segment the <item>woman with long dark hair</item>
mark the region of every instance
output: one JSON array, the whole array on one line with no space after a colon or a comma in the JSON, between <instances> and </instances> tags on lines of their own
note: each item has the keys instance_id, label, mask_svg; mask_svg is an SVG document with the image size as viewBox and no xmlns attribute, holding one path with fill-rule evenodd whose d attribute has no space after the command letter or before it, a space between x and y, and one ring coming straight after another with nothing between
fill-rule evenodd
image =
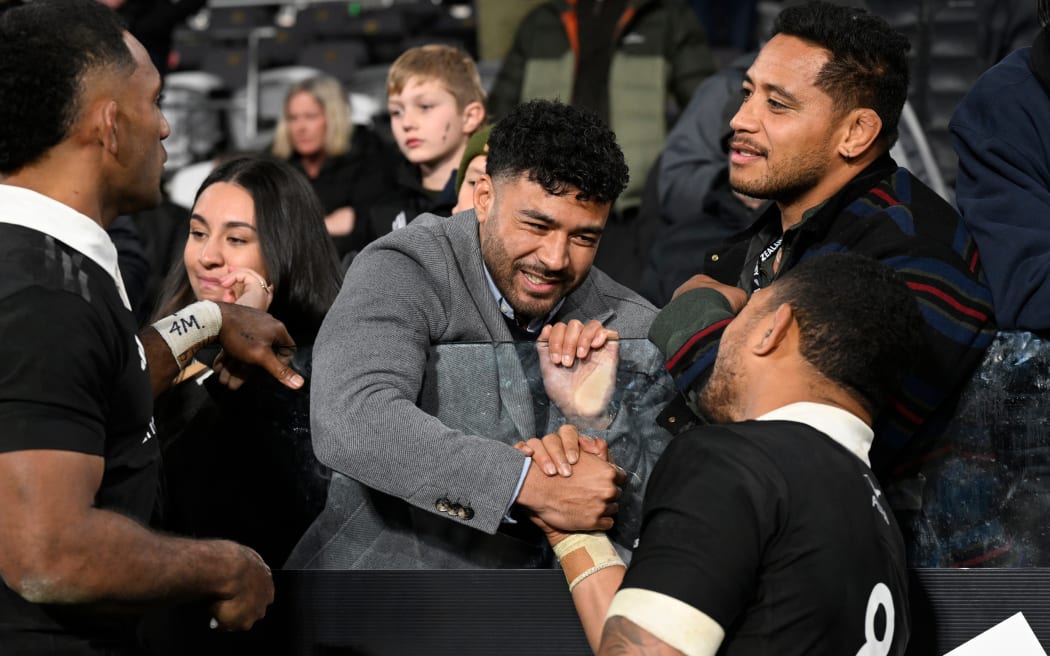
<instances>
[{"instance_id":1,"label":"woman with long dark hair","mask_svg":"<svg viewBox=\"0 0 1050 656\"><path fill-rule=\"evenodd\" d=\"M280 566L300 535L323 505L328 473L315 459L310 442L308 412L308 385L294 392L258 376L248 376L240 388L227 387L229 372L213 376L213 353L202 352L180 377L180 383L158 400L155 414L165 460L166 499L163 523L170 529L202 536L234 537L257 550L272 566ZM311 345L323 318L340 287L340 269L335 250L325 230L322 207L304 176L285 162L262 157L234 159L218 166L202 184L187 222L188 237L183 256L168 276L157 313L161 317L170 309L197 300L236 302L265 310L284 323L295 342L291 364L309 380Z\"/></svg>"}]
</instances>

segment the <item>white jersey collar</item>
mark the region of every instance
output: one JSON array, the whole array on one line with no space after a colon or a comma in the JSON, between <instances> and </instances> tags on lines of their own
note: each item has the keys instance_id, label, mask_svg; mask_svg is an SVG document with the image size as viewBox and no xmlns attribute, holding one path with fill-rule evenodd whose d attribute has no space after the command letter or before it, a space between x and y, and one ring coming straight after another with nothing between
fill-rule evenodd
<instances>
[{"instance_id":1,"label":"white jersey collar","mask_svg":"<svg viewBox=\"0 0 1050 656\"><path fill-rule=\"evenodd\" d=\"M873 430L854 414L834 406L811 402L798 402L780 407L755 419L760 421L769 420L785 420L803 423L825 434L858 457L870 467L868 456L873 439Z\"/></svg>"},{"instance_id":2,"label":"white jersey collar","mask_svg":"<svg viewBox=\"0 0 1050 656\"><path fill-rule=\"evenodd\" d=\"M106 232L98 223L64 204L30 189L0 183L0 222L25 227L46 234L76 250L92 260L112 277L120 297L126 308L132 309L119 271L116 248Z\"/></svg>"}]
</instances>

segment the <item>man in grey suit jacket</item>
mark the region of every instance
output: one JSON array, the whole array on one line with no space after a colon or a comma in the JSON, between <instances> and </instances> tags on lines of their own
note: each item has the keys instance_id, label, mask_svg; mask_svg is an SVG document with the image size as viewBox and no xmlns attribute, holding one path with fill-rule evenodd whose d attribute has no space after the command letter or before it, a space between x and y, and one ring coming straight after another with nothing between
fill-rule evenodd
<instances>
[{"instance_id":1,"label":"man in grey suit jacket","mask_svg":"<svg viewBox=\"0 0 1050 656\"><path fill-rule=\"evenodd\" d=\"M621 390L611 406L597 410L603 417L578 417L568 398L550 393L552 403L540 412L525 371L538 364L536 340L545 324L587 323L581 345L603 327L625 338L644 338L656 309L591 265L611 206L626 184L627 170L613 134L589 113L560 103L537 101L523 105L496 125L490 137L487 172L475 185L475 208L445 219L427 214L374 243L357 256L316 340L313 369L311 419L315 453L334 470L327 507L297 546L286 566L297 568L467 568L552 566L553 559L544 539L523 517L530 512L565 530L608 530L620 505L636 506L646 476L668 440L652 421L659 404L672 393L655 349L638 369L647 379L635 385L635 406ZM513 447L517 441L556 432L566 423L598 419L586 432L606 438L613 459L633 475L634 485L623 486L623 471L582 447L569 476L548 474ZM571 371L545 362L543 386ZM577 362L578 367L618 344L610 342ZM507 345L516 339L527 347Z\"/></svg>"}]
</instances>

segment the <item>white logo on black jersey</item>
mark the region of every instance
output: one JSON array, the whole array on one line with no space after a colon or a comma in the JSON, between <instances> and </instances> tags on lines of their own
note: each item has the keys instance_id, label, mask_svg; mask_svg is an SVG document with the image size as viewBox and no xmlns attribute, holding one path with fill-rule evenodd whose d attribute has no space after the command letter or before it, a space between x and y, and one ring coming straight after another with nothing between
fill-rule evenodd
<instances>
[{"instance_id":1,"label":"white logo on black jersey","mask_svg":"<svg viewBox=\"0 0 1050 656\"><path fill-rule=\"evenodd\" d=\"M135 335L134 338L140 358L140 362L141 370L144 371L146 370L147 362L143 346L140 341L137 335Z\"/></svg>"},{"instance_id":2,"label":"white logo on black jersey","mask_svg":"<svg viewBox=\"0 0 1050 656\"><path fill-rule=\"evenodd\" d=\"M867 474L863 474L863 478L867 481L873 492L872 499L872 506L878 510L886 524L889 525L887 513L880 500L882 496L882 492Z\"/></svg>"}]
</instances>

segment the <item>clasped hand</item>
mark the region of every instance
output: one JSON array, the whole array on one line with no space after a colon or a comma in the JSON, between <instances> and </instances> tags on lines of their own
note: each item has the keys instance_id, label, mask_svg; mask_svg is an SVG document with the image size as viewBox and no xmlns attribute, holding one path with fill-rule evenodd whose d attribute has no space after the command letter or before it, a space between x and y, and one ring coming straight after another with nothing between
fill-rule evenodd
<instances>
[{"instance_id":1,"label":"clasped hand","mask_svg":"<svg viewBox=\"0 0 1050 656\"><path fill-rule=\"evenodd\" d=\"M563 533L582 530L609 530L613 524L613 516L619 511L619 502L627 476L624 470L611 461L605 440L593 438L579 433L574 426L565 424L556 433L515 443L515 448L531 458L533 462L517 502L529 510L531 519L543 530L552 541L557 541Z\"/></svg>"}]
</instances>

